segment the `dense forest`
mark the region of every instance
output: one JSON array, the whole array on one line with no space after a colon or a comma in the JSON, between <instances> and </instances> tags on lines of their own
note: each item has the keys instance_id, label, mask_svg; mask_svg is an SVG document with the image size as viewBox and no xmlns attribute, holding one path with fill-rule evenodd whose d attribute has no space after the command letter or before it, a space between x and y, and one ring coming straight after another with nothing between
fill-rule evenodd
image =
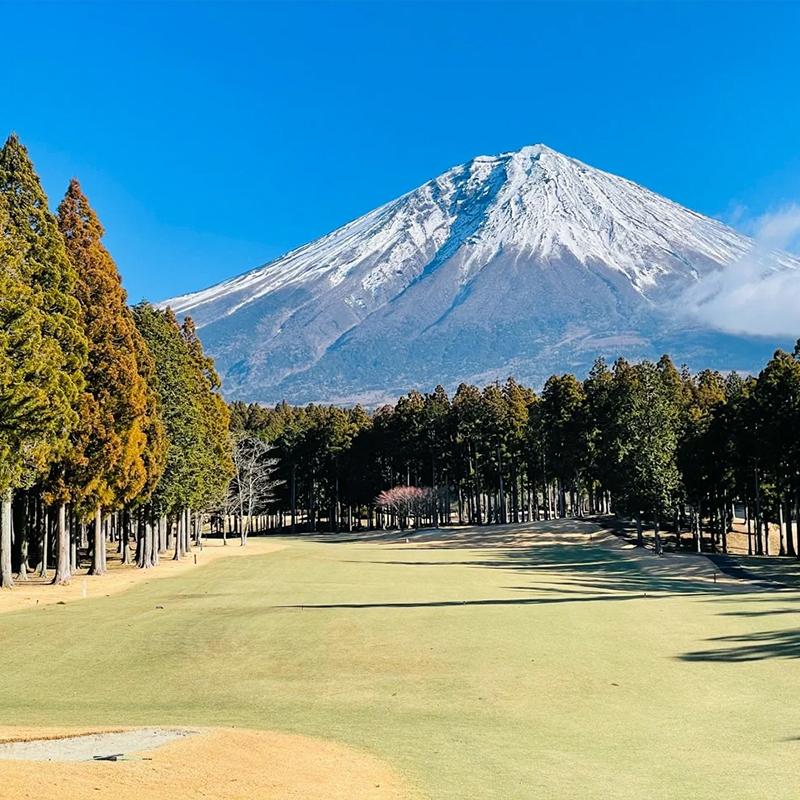
<instances>
[{"instance_id":1,"label":"dense forest","mask_svg":"<svg viewBox=\"0 0 800 800\"><path fill-rule=\"evenodd\" d=\"M58 584L67 583L86 554L91 575L106 571L108 543L115 542L122 560L149 569L171 548L174 559L182 558L201 527L195 512L220 504L234 471L228 434L229 412L219 393L219 381L198 340L190 318L179 324L174 315L145 303L129 308L117 268L101 241L105 231L76 180L72 180L54 215L25 148L13 134L0 151L0 587L28 577L29 570Z\"/></svg>"},{"instance_id":2,"label":"dense forest","mask_svg":"<svg viewBox=\"0 0 800 800\"><path fill-rule=\"evenodd\" d=\"M653 527L656 550L661 550L663 532L672 531L676 547L726 551L736 505L745 512L750 552L770 555L769 526L780 528L779 555L800 556L800 343L792 354L778 351L757 378L676 368L667 355L656 363L598 360L585 381L568 374L551 377L539 394L512 379L483 388L462 384L451 398L441 386L426 394L414 391L379 409L225 403L212 360L205 355L193 323L144 302L129 308L116 265L101 241L105 231L75 179L54 214L25 148L13 134L0 151L0 588L34 574L61 585L79 568L102 575L111 545L121 561L149 569L168 553L178 560L208 531L245 540L252 531L335 531L413 525L492 524L610 513L636 520L640 545L645 523Z\"/></svg>"},{"instance_id":3,"label":"dense forest","mask_svg":"<svg viewBox=\"0 0 800 800\"><path fill-rule=\"evenodd\" d=\"M746 513L751 553L769 554L769 525L780 526L780 555L800 555L796 522L800 517L800 342L792 355L778 350L757 379L733 373L678 371L667 355L656 363L616 361L611 368L599 359L585 381L569 374L551 377L539 394L512 379L483 388L462 384L450 399L441 386L426 395L415 391L373 412L315 405L300 408L282 404L273 409L236 402L231 404L231 428L270 443L277 465L278 489L265 511L275 511L274 524L308 531L392 525L490 524L613 512L636 520L640 545L644 521L654 527L656 549L662 549L662 532L669 527L679 547L726 551L736 502Z\"/></svg>"}]
</instances>

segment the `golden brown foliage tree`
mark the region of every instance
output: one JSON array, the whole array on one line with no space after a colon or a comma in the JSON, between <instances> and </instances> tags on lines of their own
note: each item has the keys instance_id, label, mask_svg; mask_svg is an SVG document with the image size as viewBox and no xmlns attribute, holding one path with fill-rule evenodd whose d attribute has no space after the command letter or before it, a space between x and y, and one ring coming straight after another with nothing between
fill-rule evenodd
<instances>
[{"instance_id":1,"label":"golden brown foliage tree","mask_svg":"<svg viewBox=\"0 0 800 800\"><path fill-rule=\"evenodd\" d=\"M101 241L105 231L74 178L58 211L59 227L66 243L67 254L78 275L75 294L81 306L84 330L89 344L88 363L84 371L86 382L77 404L80 422L71 435L69 450L52 471L48 487L49 496L71 504L83 520L94 518L94 533L92 574L105 572L105 544L102 532L102 514L126 505L139 495L147 481L146 452L148 419L148 388L139 368L135 326L116 265Z\"/></svg>"}]
</instances>

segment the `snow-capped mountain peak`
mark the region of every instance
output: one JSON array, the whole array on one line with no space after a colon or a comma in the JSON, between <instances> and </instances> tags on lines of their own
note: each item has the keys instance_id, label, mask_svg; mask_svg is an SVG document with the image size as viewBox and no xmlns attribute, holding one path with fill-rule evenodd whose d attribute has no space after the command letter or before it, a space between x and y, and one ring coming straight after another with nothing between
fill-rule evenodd
<instances>
[{"instance_id":1,"label":"snow-capped mountain peak","mask_svg":"<svg viewBox=\"0 0 800 800\"><path fill-rule=\"evenodd\" d=\"M747 237L623 178L593 168L538 143L514 152L474 158L350 223L259 268L205 290L167 301L178 314L192 314L208 347L226 375L229 392L258 399L354 399L397 390L423 382L426 374L452 375L453 381L495 370L524 372L513 365L557 344L574 329L584 330L582 342L599 333L645 342L646 317L676 291L743 257L753 244ZM473 365L456 344L467 334L470 341L483 331ZM445 364L431 346L458 354ZM796 268L798 261L785 254L777 257L782 266ZM359 362L372 360L373 368L366 375Z\"/></svg>"}]
</instances>

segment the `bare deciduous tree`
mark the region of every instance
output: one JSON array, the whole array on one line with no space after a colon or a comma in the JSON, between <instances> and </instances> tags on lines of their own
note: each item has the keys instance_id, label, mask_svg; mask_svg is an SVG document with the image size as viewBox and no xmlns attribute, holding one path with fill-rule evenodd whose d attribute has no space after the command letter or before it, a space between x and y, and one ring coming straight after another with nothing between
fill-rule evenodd
<instances>
[{"instance_id":1,"label":"bare deciduous tree","mask_svg":"<svg viewBox=\"0 0 800 800\"><path fill-rule=\"evenodd\" d=\"M251 530L253 517L264 512L272 499L274 490L278 483L274 478L277 460L271 457L272 446L258 438L250 436L242 436L235 439L233 446L233 458L235 473L229 485L225 505L233 510L239 517L240 542L243 547Z\"/></svg>"},{"instance_id":2,"label":"bare deciduous tree","mask_svg":"<svg viewBox=\"0 0 800 800\"><path fill-rule=\"evenodd\" d=\"M376 506L380 509L393 512L397 515L398 522L401 532L404 527L404 523L409 516L420 516L430 510L435 498L435 493L433 489L411 486L397 486L382 492L375 500Z\"/></svg>"}]
</instances>

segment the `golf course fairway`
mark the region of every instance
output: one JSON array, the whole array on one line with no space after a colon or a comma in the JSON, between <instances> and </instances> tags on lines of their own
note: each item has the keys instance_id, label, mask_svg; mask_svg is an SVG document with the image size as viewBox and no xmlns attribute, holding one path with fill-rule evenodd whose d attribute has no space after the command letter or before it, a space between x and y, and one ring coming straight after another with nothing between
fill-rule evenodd
<instances>
[{"instance_id":1,"label":"golf course fairway","mask_svg":"<svg viewBox=\"0 0 800 800\"><path fill-rule=\"evenodd\" d=\"M314 737L343 745L384 762L408 784L409 796L448 800L608 800L797 798L800 767L800 703L797 685L800 638L800 592L763 587L715 575L712 563L697 555L659 557L624 547L620 540L587 522L564 520L523 525L436 531L301 536L272 539L285 547L243 558L220 558L203 567L143 583L115 595L0 614L0 726L85 727L186 726L253 729Z\"/></svg>"}]
</instances>

